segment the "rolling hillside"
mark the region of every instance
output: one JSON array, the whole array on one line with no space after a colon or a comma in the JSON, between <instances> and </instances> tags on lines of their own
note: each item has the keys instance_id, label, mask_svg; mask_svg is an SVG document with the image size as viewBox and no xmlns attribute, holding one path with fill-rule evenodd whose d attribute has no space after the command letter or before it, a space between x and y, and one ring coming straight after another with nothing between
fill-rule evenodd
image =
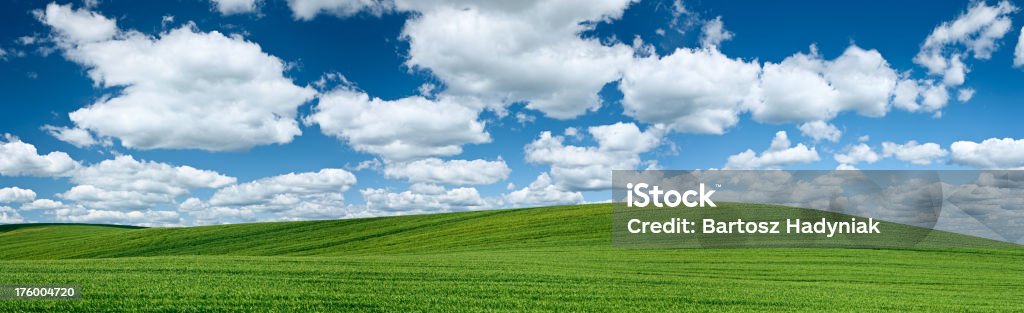
<instances>
[{"instance_id":1,"label":"rolling hillside","mask_svg":"<svg viewBox=\"0 0 1024 313\"><path fill-rule=\"evenodd\" d=\"M505 210L360 219L297 222L258 223L179 228L142 228L102 225L49 224L0 226L0 259L50 259L193 255L286 256L323 256L507 250L531 249L536 250L611 249L611 204ZM995 248L1016 246L990 240L889 223L883 235L864 238L860 241L883 247L886 241L896 241L911 234L929 233L925 241L911 248L948 247ZM789 207L727 203L704 212L729 212L716 217L721 220L737 216L770 216L774 219L798 217L841 219L846 215ZM782 237L779 241L793 239Z\"/></svg>"},{"instance_id":2,"label":"rolling hillside","mask_svg":"<svg viewBox=\"0 0 1024 313\"><path fill-rule=\"evenodd\" d=\"M748 249L624 249L611 246L611 205L591 205L330 221L265 223L178 228L136 228L95 225L0 225L0 284L29 283L81 284L83 300L55 301L0 301L0 312L64 311L79 312L157 311L168 312L244 311L288 312L298 310L371 312L476 311L701 311L834 311L841 307L859 311L1018 311L1024 294L1024 252L1015 245L942 232L929 232L920 249L824 249L820 248ZM793 208L773 207L778 214L832 214ZM916 233L919 229L891 224L893 237ZM734 210L765 209L761 206L731 204L719 206ZM936 249L927 246L947 246L952 242L972 248ZM878 237L883 242L896 238Z\"/></svg>"}]
</instances>

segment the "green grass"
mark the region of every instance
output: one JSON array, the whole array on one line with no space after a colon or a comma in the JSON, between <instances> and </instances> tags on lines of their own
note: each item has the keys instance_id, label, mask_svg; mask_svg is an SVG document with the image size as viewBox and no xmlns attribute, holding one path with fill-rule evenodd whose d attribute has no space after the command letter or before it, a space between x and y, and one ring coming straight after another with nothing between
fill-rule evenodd
<instances>
[{"instance_id":1,"label":"green grass","mask_svg":"<svg viewBox=\"0 0 1024 313\"><path fill-rule=\"evenodd\" d=\"M142 311L189 312L230 310L241 311L470 311L658 311L662 312L709 311L1024 311L1024 251L1008 244L942 232L930 232L922 247L954 242L973 248L859 249L784 248L668 249L626 249L613 247L611 235L611 204L331 221L243 224L201 227L140 229L81 225L0 226L0 283L66 283L83 285L83 300L0 301L0 312L49 311ZM892 228L897 235L915 230ZM744 209L744 205L730 204L725 208Z\"/></svg>"}]
</instances>

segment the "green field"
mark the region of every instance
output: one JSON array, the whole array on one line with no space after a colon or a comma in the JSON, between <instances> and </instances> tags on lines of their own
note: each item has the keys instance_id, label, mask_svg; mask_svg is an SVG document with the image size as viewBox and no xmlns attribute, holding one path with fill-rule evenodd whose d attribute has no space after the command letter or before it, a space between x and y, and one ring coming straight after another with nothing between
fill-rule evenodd
<instances>
[{"instance_id":1,"label":"green field","mask_svg":"<svg viewBox=\"0 0 1024 313\"><path fill-rule=\"evenodd\" d=\"M591 205L330 221L265 223L179 228L134 228L91 225L0 225L0 284L35 283L82 285L82 300L0 301L1 312L50 311L145 311L194 312L226 310L291 312L296 310L377 312L444 311L655 311L659 312L714 311L979 311L1024 311L1024 251L1017 246L942 232L934 232L926 241L963 243L973 248L864 249L814 248L626 249L611 246L611 204ZM743 205L730 204L721 206L741 210Z\"/></svg>"}]
</instances>

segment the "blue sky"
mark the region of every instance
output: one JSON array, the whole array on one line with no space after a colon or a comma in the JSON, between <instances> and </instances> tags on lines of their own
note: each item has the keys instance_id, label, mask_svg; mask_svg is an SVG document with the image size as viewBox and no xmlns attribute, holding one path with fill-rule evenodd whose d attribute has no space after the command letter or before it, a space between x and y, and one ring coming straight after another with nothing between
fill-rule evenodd
<instances>
[{"instance_id":1,"label":"blue sky","mask_svg":"<svg viewBox=\"0 0 1024 313\"><path fill-rule=\"evenodd\" d=\"M439 212L608 200L611 169L785 168L790 169L951 169L1024 167L1024 135L1018 123L1024 73L1016 65L1021 12L1012 2L868 2L789 1L782 3L751 3L747 1L527 1L514 4L452 1L227 1L183 0L146 2L105 0L84 2L10 1L4 4L0 34L1 133L6 134L0 162L0 203L6 222L95 222L149 225L182 225L272 220L337 218Z\"/></svg>"}]
</instances>

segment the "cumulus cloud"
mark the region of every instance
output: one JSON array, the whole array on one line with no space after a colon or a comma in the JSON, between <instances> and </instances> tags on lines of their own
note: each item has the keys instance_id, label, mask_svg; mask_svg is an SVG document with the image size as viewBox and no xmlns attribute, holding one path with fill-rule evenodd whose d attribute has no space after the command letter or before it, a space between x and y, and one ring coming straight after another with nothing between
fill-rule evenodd
<instances>
[{"instance_id":1,"label":"cumulus cloud","mask_svg":"<svg viewBox=\"0 0 1024 313\"><path fill-rule=\"evenodd\" d=\"M506 179L511 171L503 159L499 158L493 162L481 159L473 160L449 160L445 161L437 158L430 158L411 162L389 163L384 169L384 173L387 177L397 179L404 179L412 183L426 183L460 185L470 185L491 184Z\"/></svg>"},{"instance_id":2,"label":"cumulus cloud","mask_svg":"<svg viewBox=\"0 0 1024 313\"><path fill-rule=\"evenodd\" d=\"M937 114L942 113L937 111L948 103L949 99L949 93L946 86L941 84L932 84L922 92L922 105L923 111L936 111Z\"/></svg>"},{"instance_id":3,"label":"cumulus cloud","mask_svg":"<svg viewBox=\"0 0 1024 313\"><path fill-rule=\"evenodd\" d=\"M611 170L632 170L641 164L640 154L651 150L661 144L664 130L652 127L642 132L634 123L620 123L590 127L588 131L597 143L597 146L584 146L564 145L564 136L554 136L548 131L542 132L538 138L525 147L525 157L528 162L549 165L551 176L559 187L568 191L595 190L611 188Z\"/></svg>"},{"instance_id":4,"label":"cumulus cloud","mask_svg":"<svg viewBox=\"0 0 1024 313\"><path fill-rule=\"evenodd\" d=\"M868 117L883 117L894 107L913 112L937 112L948 103L949 95L946 85L929 80L911 79L897 73L879 51L852 45L834 59L824 59L812 45L809 53L796 53L777 63L750 61L729 58L713 47L698 49L680 48L666 56L648 55L636 58L624 71L619 87L623 94L623 106L626 114L646 123L667 125L672 130L682 132L720 134L737 123L741 114L747 112L757 121L771 123L804 123L804 129L809 131L815 126L828 126L827 122L841 113L849 111ZM816 140L831 140L839 131L822 127L820 132Z\"/></svg>"},{"instance_id":5,"label":"cumulus cloud","mask_svg":"<svg viewBox=\"0 0 1024 313\"><path fill-rule=\"evenodd\" d=\"M820 159L815 148L809 148L801 143L793 147L785 131L779 131L775 135L768 150L763 151L759 154L750 149L735 155L729 157L724 169L774 169L797 164L819 161Z\"/></svg>"},{"instance_id":6,"label":"cumulus cloud","mask_svg":"<svg viewBox=\"0 0 1024 313\"><path fill-rule=\"evenodd\" d=\"M79 207L70 207L56 210L55 215L58 220L63 222L80 223L107 224L127 224L153 227L164 226L173 226L180 225L182 221L178 212L174 211L161 211L147 210L127 211L105 210L87 209Z\"/></svg>"},{"instance_id":7,"label":"cumulus cloud","mask_svg":"<svg viewBox=\"0 0 1024 313\"><path fill-rule=\"evenodd\" d=\"M36 193L32 190L28 189L24 189L17 187L6 187L4 188L0 188L0 203L23 203L33 201L36 197Z\"/></svg>"},{"instance_id":8,"label":"cumulus cloud","mask_svg":"<svg viewBox=\"0 0 1024 313\"><path fill-rule=\"evenodd\" d=\"M242 184L227 186L215 192L206 203L194 198L185 201L178 207L187 212L201 224L229 221L251 221L260 218L259 214L270 214L261 219L285 220L322 219L346 217L347 213L343 193L357 183L356 177L351 173L342 169L327 168L316 172L293 173L263 178Z\"/></svg>"},{"instance_id":9,"label":"cumulus cloud","mask_svg":"<svg viewBox=\"0 0 1024 313\"><path fill-rule=\"evenodd\" d=\"M901 79L894 90L893 105L898 108L910 112L934 112L938 113L949 101L949 93L946 85L929 80Z\"/></svg>"},{"instance_id":10,"label":"cumulus cloud","mask_svg":"<svg viewBox=\"0 0 1024 313\"><path fill-rule=\"evenodd\" d=\"M620 43L608 44L579 36L598 22L618 19L630 2L625 0L592 3L526 1L511 5L440 0L436 1L396 1L394 9L414 13L404 28L402 37L411 45L406 65L428 71L445 84L442 94L479 99L484 107L501 111L506 104L521 102L554 118L571 118L601 106L597 92L606 84L620 79L625 113L645 123L664 125L675 131L720 134L737 123L740 114L749 111L756 120L770 123L828 121L843 111L853 111L868 117L884 117L896 101L892 99L900 77L878 51L852 45L836 59L824 60L813 47L810 54L798 53L778 63L760 64L727 57L715 47L733 35L723 28L721 17L706 21L702 29L702 49L681 48L664 57L654 54L637 38L633 47ZM902 86L898 107L916 111L935 112L948 102L949 95L945 87L926 81L902 79L914 83ZM373 4L361 1L359 8Z\"/></svg>"},{"instance_id":11,"label":"cumulus cloud","mask_svg":"<svg viewBox=\"0 0 1024 313\"><path fill-rule=\"evenodd\" d=\"M108 40L118 34L119 30L115 21L95 12L83 9L73 10L71 5L59 5L51 3L43 10L34 11L35 16L45 24L53 28L56 32L56 40L63 45L69 46Z\"/></svg>"},{"instance_id":12,"label":"cumulus cloud","mask_svg":"<svg viewBox=\"0 0 1024 313\"><path fill-rule=\"evenodd\" d=\"M842 163L841 163L834 169L838 171L851 170L859 170L856 166L848 164Z\"/></svg>"},{"instance_id":13,"label":"cumulus cloud","mask_svg":"<svg viewBox=\"0 0 1024 313\"><path fill-rule=\"evenodd\" d=\"M1014 59L1013 63L1014 67L1021 68L1019 67L1024 67L1024 27L1022 27L1021 33L1019 37L1018 36L1018 41L1014 51Z\"/></svg>"},{"instance_id":14,"label":"cumulus cloud","mask_svg":"<svg viewBox=\"0 0 1024 313\"><path fill-rule=\"evenodd\" d=\"M840 164L840 169L855 169L854 165L861 163L874 163L881 159L880 155L874 151L871 147L863 143L846 147L843 153L838 153L834 155L834 159Z\"/></svg>"},{"instance_id":15,"label":"cumulus cloud","mask_svg":"<svg viewBox=\"0 0 1024 313\"><path fill-rule=\"evenodd\" d=\"M814 139L815 141L826 140L833 142L837 142L840 137L841 137L842 133L836 126L823 121L814 121L800 124L799 129L804 136Z\"/></svg>"},{"instance_id":16,"label":"cumulus cloud","mask_svg":"<svg viewBox=\"0 0 1024 313\"><path fill-rule=\"evenodd\" d=\"M919 165L927 165L933 163L938 159L946 156L949 152L944 149L939 145L935 143L926 143L920 144L912 139L904 144L898 144L891 142L882 142L882 156L887 157L893 156L898 160L910 162Z\"/></svg>"},{"instance_id":17,"label":"cumulus cloud","mask_svg":"<svg viewBox=\"0 0 1024 313\"><path fill-rule=\"evenodd\" d=\"M22 210L54 210L64 208L66 208L65 204L59 201L55 201L50 199L37 199L31 202L23 204L20 208Z\"/></svg>"},{"instance_id":18,"label":"cumulus cloud","mask_svg":"<svg viewBox=\"0 0 1024 313\"><path fill-rule=\"evenodd\" d=\"M882 117L890 110L890 98L896 85L898 76L888 63L877 50L866 50L852 44L840 56L833 60L823 60L813 45L809 54L797 53L776 64L769 62L764 64L761 79L762 102L755 102L750 111L756 120L773 123L792 122L827 121L843 111L851 110L868 117Z\"/></svg>"},{"instance_id":19,"label":"cumulus cloud","mask_svg":"<svg viewBox=\"0 0 1024 313\"><path fill-rule=\"evenodd\" d=\"M393 1L387 0L288 0L287 3L295 18L301 20L311 20L320 14L328 14L339 17L349 17L364 12L375 15L380 15L393 9L394 5Z\"/></svg>"},{"instance_id":20,"label":"cumulus cloud","mask_svg":"<svg viewBox=\"0 0 1024 313\"><path fill-rule=\"evenodd\" d=\"M653 56L638 59L625 70L619 87L623 94L622 104L626 114L647 123L668 125L671 129L682 132L721 134L728 128L735 125L743 108L757 103L758 77L761 68L757 63L728 58L716 49L697 49L679 48L669 55L662 57Z\"/></svg>"},{"instance_id":21,"label":"cumulus cloud","mask_svg":"<svg viewBox=\"0 0 1024 313\"><path fill-rule=\"evenodd\" d=\"M990 58L992 53L999 47L998 41L1008 33L1012 23L1009 15L1019 10L1008 1L1001 1L991 6L984 1L973 1L968 9L954 20L945 22L937 26L924 41L919 52L914 58L914 62L926 68L930 74L942 76L944 85L957 86L963 83L968 70L962 62L969 52L976 59L986 60Z\"/></svg>"},{"instance_id":22,"label":"cumulus cloud","mask_svg":"<svg viewBox=\"0 0 1024 313\"><path fill-rule=\"evenodd\" d=\"M631 0L596 1L574 0L570 1L518 1L513 4L502 2L430 1L397 1L397 9L419 13L406 22L402 37L409 43L408 66L428 71L444 82L446 94L481 98L499 111L507 104L525 102L529 108L538 110L550 117L564 119L579 116L602 105L598 92L608 83L618 80L622 68L632 61L633 49L624 44L604 45L596 38L581 38L580 34L593 28L597 22L618 19Z\"/></svg>"},{"instance_id":23,"label":"cumulus cloud","mask_svg":"<svg viewBox=\"0 0 1024 313\"><path fill-rule=\"evenodd\" d=\"M219 190L210 198L210 204L217 206L243 206L273 203L275 199L282 199L292 195L317 195L327 193L342 193L356 183L356 176L342 169L327 168L316 172L292 173L260 179L250 182L238 185L229 186Z\"/></svg>"},{"instance_id":24,"label":"cumulus cloud","mask_svg":"<svg viewBox=\"0 0 1024 313\"><path fill-rule=\"evenodd\" d=\"M124 211L150 209L157 205L173 203L177 197L188 195L192 189L205 188L220 188L234 183L236 179L213 171L196 169L190 166L176 166L152 161L138 160L131 156L123 155L80 169L71 177L71 181L77 185L58 196L91 209L114 210Z\"/></svg>"},{"instance_id":25,"label":"cumulus cloud","mask_svg":"<svg viewBox=\"0 0 1024 313\"><path fill-rule=\"evenodd\" d=\"M547 173L541 173L530 185L521 189L513 191L505 195L504 199L513 207L524 207L575 204L583 203L584 199L580 192L566 191L555 185L550 177Z\"/></svg>"},{"instance_id":26,"label":"cumulus cloud","mask_svg":"<svg viewBox=\"0 0 1024 313\"><path fill-rule=\"evenodd\" d=\"M733 33L725 29L721 16L719 16L714 19L708 21L702 26L701 43L702 47L718 47L720 43L731 39L734 35Z\"/></svg>"},{"instance_id":27,"label":"cumulus cloud","mask_svg":"<svg viewBox=\"0 0 1024 313\"><path fill-rule=\"evenodd\" d=\"M222 14L225 15L248 13L256 12L259 4L259 0L211 0L215 5L216 9Z\"/></svg>"},{"instance_id":28,"label":"cumulus cloud","mask_svg":"<svg viewBox=\"0 0 1024 313\"><path fill-rule=\"evenodd\" d=\"M216 31L200 32L191 24L154 36L130 30L118 30L114 21L94 12L51 3L44 11L36 12L40 20L52 29L66 58L82 65L97 86L111 88L111 94L88 106L70 113L70 118L77 128L91 131L102 137L117 137L125 147L144 149L169 148L187 148L213 151L240 150L260 145L287 143L301 133L296 120L297 107L312 99L316 92L312 88L297 86L282 73L287 69L283 61L262 51L260 46L237 35L227 36Z\"/></svg>"},{"instance_id":29,"label":"cumulus cloud","mask_svg":"<svg viewBox=\"0 0 1024 313\"><path fill-rule=\"evenodd\" d=\"M0 206L0 224L16 224L25 222L24 218L18 213L18 211L10 207L4 206Z\"/></svg>"},{"instance_id":30,"label":"cumulus cloud","mask_svg":"<svg viewBox=\"0 0 1024 313\"><path fill-rule=\"evenodd\" d=\"M0 175L5 176L32 176L45 177L68 176L72 174L80 165L78 161L73 160L67 153L55 151L44 155L39 154L35 146L31 144L23 142L18 138L9 134L5 134L3 139L0 143Z\"/></svg>"},{"instance_id":31,"label":"cumulus cloud","mask_svg":"<svg viewBox=\"0 0 1024 313\"><path fill-rule=\"evenodd\" d=\"M962 88L958 90L957 97L957 101L961 102L961 103L969 101L974 96L975 92L975 90L971 88Z\"/></svg>"},{"instance_id":32,"label":"cumulus cloud","mask_svg":"<svg viewBox=\"0 0 1024 313\"><path fill-rule=\"evenodd\" d=\"M402 161L437 156L451 156L462 152L462 145L486 143L491 141L490 135L485 131L485 124L477 120L479 111L461 103L456 98L442 97L435 100L416 96L391 101L368 97L366 93L346 87L339 87L320 96L314 113L306 119L307 123L319 125L322 133L344 140L356 150L379 155L389 160Z\"/></svg>"},{"instance_id":33,"label":"cumulus cloud","mask_svg":"<svg viewBox=\"0 0 1024 313\"><path fill-rule=\"evenodd\" d=\"M954 164L969 166L982 169L1024 169L1024 139L1019 140L1010 138L989 138L979 143L970 141L960 141L954 142L951 146L951 162Z\"/></svg>"},{"instance_id":34,"label":"cumulus cloud","mask_svg":"<svg viewBox=\"0 0 1024 313\"><path fill-rule=\"evenodd\" d=\"M49 125L45 125L43 128L47 133L61 141L68 143L80 148L88 147L100 143L86 130L77 128L59 127Z\"/></svg>"},{"instance_id":35,"label":"cumulus cloud","mask_svg":"<svg viewBox=\"0 0 1024 313\"><path fill-rule=\"evenodd\" d=\"M429 184L414 184L409 190L397 193L381 188L368 188L360 191L368 209L377 211L411 213L428 213L487 209L497 209L497 204L491 200L482 198L476 188L468 187L463 187L451 189L446 189L440 186Z\"/></svg>"}]
</instances>

